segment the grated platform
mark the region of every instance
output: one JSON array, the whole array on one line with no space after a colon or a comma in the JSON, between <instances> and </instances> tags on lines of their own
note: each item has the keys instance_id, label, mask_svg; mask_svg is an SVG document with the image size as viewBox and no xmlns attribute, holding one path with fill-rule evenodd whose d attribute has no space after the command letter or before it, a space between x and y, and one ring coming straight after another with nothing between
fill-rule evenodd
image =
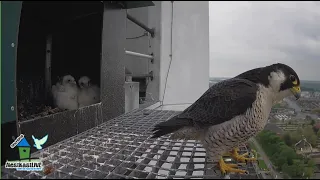
<instances>
[{"instance_id":1,"label":"grated platform","mask_svg":"<svg viewBox=\"0 0 320 180\"><path fill-rule=\"evenodd\" d=\"M54 171L46 175L42 172L27 172L15 171L2 167L2 179L21 178L30 178L65 179L82 178L96 179L100 178L109 179L137 178L148 179L165 179L169 178L180 179L199 179L206 178L221 179L220 175L214 172L212 168L214 165L206 161L206 154L204 149L198 141L170 141L167 136L155 140L150 138L151 134L150 131L156 123L162 122L179 112L173 111L138 110L133 112L125 114L87 131L42 150L37 154L33 154L34 157L40 157L43 161L44 166L50 166L54 167ZM245 179L243 178L255 179L259 178L252 164L248 164L245 168L249 171L249 175L229 175L233 179ZM241 154L247 151L246 147L240 147Z\"/></svg>"}]
</instances>

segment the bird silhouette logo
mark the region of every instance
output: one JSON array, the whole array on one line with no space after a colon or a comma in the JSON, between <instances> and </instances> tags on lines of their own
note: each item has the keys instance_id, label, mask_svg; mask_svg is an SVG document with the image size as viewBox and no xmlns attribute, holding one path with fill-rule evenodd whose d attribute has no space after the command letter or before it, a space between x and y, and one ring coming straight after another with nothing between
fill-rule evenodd
<instances>
[{"instance_id":1,"label":"bird silhouette logo","mask_svg":"<svg viewBox=\"0 0 320 180\"><path fill-rule=\"evenodd\" d=\"M40 140L36 138L32 135L33 141L34 141L34 145L33 145L36 149L41 150L42 149L42 145L43 145L47 142L48 138L48 135L45 136L41 139Z\"/></svg>"}]
</instances>

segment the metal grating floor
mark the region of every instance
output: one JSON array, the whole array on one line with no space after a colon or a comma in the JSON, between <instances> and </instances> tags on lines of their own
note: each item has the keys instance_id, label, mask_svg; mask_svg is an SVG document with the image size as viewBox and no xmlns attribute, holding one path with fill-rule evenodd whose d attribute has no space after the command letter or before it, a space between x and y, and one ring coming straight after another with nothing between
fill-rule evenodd
<instances>
[{"instance_id":1,"label":"metal grating floor","mask_svg":"<svg viewBox=\"0 0 320 180\"><path fill-rule=\"evenodd\" d=\"M41 172L27 172L15 171L2 167L2 179L15 178L36 178L61 179L86 178L95 179L99 178L112 179L134 178L165 179L169 178L182 179L199 179L206 178L221 179L221 176L214 172L212 168L214 165L206 161L206 154L200 143L195 141L170 141L167 136L155 140L150 138L151 134L150 131L156 123L162 122L179 112L173 111L139 110L125 114L87 131L47 148L32 156L41 156L44 166L54 166L54 171L46 176ZM230 175L230 178L235 179L245 178L254 179L259 178L252 164L248 164L245 168L249 171L250 175ZM247 151L245 147L240 148L241 153Z\"/></svg>"}]
</instances>

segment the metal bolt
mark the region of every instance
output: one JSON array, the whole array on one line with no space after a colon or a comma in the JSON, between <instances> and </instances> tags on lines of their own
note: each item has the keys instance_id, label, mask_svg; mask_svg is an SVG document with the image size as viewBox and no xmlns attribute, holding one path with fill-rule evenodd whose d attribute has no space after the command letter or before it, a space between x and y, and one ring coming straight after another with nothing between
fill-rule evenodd
<instances>
[{"instance_id":1,"label":"metal bolt","mask_svg":"<svg viewBox=\"0 0 320 180\"><path fill-rule=\"evenodd\" d=\"M15 44L13 43L11 43L11 47L15 47Z\"/></svg>"},{"instance_id":2,"label":"metal bolt","mask_svg":"<svg viewBox=\"0 0 320 180\"><path fill-rule=\"evenodd\" d=\"M11 111L14 111L14 106L11 106Z\"/></svg>"}]
</instances>

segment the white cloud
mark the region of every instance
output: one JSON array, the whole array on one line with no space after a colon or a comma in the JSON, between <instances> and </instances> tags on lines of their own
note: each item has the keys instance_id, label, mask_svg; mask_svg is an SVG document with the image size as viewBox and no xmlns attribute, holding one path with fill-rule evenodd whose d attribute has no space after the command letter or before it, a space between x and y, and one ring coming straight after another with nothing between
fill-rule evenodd
<instances>
[{"instance_id":1,"label":"white cloud","mask_svg":"<svg viewBox=\"0 0 320 180\"><path fill-rule=\"evenodd\" d=\"M282 2L278 1L270 2L250 2L240 1L236 2L228 1L210 1L210 76L224 76L229 77L234 76L246 70L257 67L267 65L278 62L286 63L295 69L299 75L301 79L316 80L320 80L320 2L300 2L296 1Z\"/></svg>"}]
</instances>

